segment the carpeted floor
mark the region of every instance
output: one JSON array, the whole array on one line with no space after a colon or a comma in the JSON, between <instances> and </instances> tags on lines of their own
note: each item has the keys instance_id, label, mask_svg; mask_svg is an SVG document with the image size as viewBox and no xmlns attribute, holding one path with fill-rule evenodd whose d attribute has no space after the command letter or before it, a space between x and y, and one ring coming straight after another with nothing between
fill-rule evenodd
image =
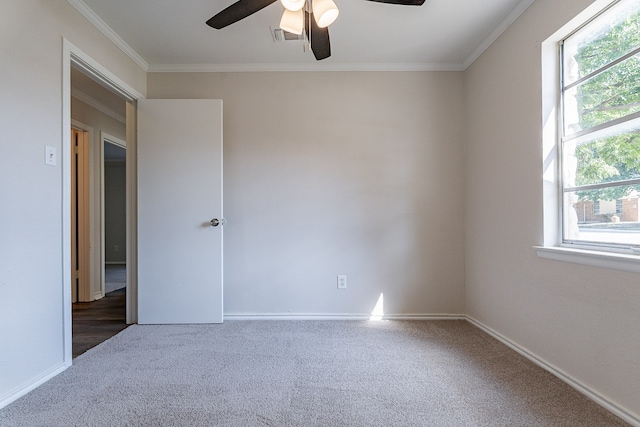
<instances>
[{"instance_id":1,"label":"carpeted floor","mask_svg":"<svg viewBox=\"0 0 640 427\"><path fill-rule=\"evenodd\" d=\"M622 426L626 424L570 387L465 321L228 321L221 325L133 326L75 359L72 367L32 392L0 411L0 426L395 426Z\"/></svg>"}]
</instances>

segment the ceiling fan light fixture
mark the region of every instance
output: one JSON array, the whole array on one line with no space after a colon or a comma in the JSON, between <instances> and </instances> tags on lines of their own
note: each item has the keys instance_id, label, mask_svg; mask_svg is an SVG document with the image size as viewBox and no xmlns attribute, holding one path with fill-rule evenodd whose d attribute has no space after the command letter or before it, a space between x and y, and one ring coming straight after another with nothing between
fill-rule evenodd
<instances>
[{"instance_id":1,"label":"ceiling fan light fixture","mask_svg":"<svg viewBox=\"0 0 640 427\"><path fill-rule=\"evenodd\" d=\"M325 28L332 24L336 19L338 17L339 11L336 5L333 0L312 0L312 9L317 25L321 28Z\"/></svg>"},{"instance_id":2,"label":"ceiling fan light fixture","mask_svg":"<svg viewBox=\"0 0 640 427\"><path fill-rule=\"evenodd\" d=\"M296 12L303 9L302 8L306 5L306 0L280 0L281 4L283 5L285 9L294 12Z\"/></svg>"},{"instance_id":3,"label":"ceiling fan light fixture","mask_svg":"<svg viewBox=\"0 0 640 427\"><path fill-rule=\"evenodd\" d=\"M304 13L302 9L297 11L293 11L285 9L280 22L280 28L285 31L298 35L302 34L304 25Z\"/></svg>"}]
</instances>

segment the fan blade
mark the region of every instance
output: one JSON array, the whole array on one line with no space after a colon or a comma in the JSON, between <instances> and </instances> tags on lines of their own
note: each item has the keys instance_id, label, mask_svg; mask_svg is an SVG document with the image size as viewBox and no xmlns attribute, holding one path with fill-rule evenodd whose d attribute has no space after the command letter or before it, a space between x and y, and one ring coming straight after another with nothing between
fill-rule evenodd
<instances>
[{"instance_id":1,"label":"fan blade","mask_svg":"<svg viewBox=\"0 0 640 427\"><path fill-rule=\"evenodd\" d=\"M277 0L240 0L220 12L208 20L206 24L216 29L221 29L227 26L243 19L271 4Z\"/></svg>"},{"instance_id":2,"label":"fan blade","mask_svg":"<svg viewBox=\"0 0 640 427\"><path fill-rule=\"evenodd\" d=\"M307 37L311 42L311 49L317 61L318 60L322 60L331 56L331 52L328 28L319 28L313 16L313 13L305 12L305 22L310 23L311 29L306 24L305 29Z\"/></svg>"},{"instance_id":3,"label":"fan blade","mask_svg":"<svg viewBox=\"0 0 640 427\"><path fill-rule=\"evenodd\" d=\"M415 6L420 6L425 3L425 0L369 0L367 1L371 1L383 3L400 5Z\"/></svg>"}]
</instances>

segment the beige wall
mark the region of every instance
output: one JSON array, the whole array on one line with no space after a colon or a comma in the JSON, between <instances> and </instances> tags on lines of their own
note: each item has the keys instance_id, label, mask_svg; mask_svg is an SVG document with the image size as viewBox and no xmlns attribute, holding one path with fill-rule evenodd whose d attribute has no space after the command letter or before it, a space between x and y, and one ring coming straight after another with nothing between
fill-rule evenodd
<instances>
[{"instance_id":1,"label":"beige wall","mask_svg":"<svg viewBox=\"0 0 640 427\"><path fill-rule=\"evenodd\" d=\"M94 135L92 135L92 139L97 142L95 147L99 147L100 133L102 131L122 140L126 140L126 127L124 123L111 117L87 104L77 99L72 97L71 102L71 115L72 119L91 126L94 130ZM121 103L125 104L124 99Z\"/></svg>"},{"instance_id":2,"label":"beige wall","mask_svg":"<svg viewBox=\"0 0 640 427\"><path fill-rule=\"evenodd\" d=\"M537 0L465 73L261 73L149 74L149 97L222 98L225 104L226 276L225 303L227 313L334 313L363 314L370 311L383 291L387 314L466 313L629 411L639 415L640 293L639 275L538 259L531 246L543 243L540 43L588 4L591 0ZM0 1L0 52L3 56L0 84L0 138L4 151L0 159L0 199L4 200L0 215L0 319L13 327L0 329L2 348L12 349L0 357L0 404L63 366L61 167L44 166L44 145L52 145L61 153L62 37L67 38L136 90L146 93L147 76L64 0ZM336 291L336 274L348 274L349 290Z\"/></svg>"},{"instance_id":3,"label":"beige wall","mask_svg":"<svg viewBox=\"0 0 640 427\"><path fill-rule=\"evenodd\" d=\"M640 366L638 362L640 352L640 275L540 259L531 246L543 244L542 177L542 156L541 43L593 2L586 0L538 0L465 72L466 146L465 180L466 220L466 309L468 314L627 410L640 415Z\"/></svg>"},{"instance_id":4,"label":"beige wall","mask_svg":"<svg viewBox=\"0 0 640 427\"><path fill-rule=\"evenodd\" d=\"M462 73L296 73L150 73L148 79L149 98L221 98L224 103L224 210L228 223L225 229L225 314L273 313L370 314L382 292L387 314L460 314L463 310L463 226ZM336 290L337 274L348 275L348 290Z\"/></svg>"},{"instance_id":5,"label":"beige wall","mask_svg":"<svg viewBox=\"0 0 640 427\"><path fill-rule=\"evenodd\" d=\"M0 141L3 151L0 161L0 197L2 204L0 214L0 321L5 327L0 327L0 406L65 366L64 353L62 254L63 247L61 202L62 196L62 141L62 74L63 36L69 40L139 92L146 93L146 74L82 16L65 0L14 0L0 2L0 54L2 58L0 69ZM59 161L56 166L44 165L45 146L56 147Z\"/></svg>"}]
</instances>

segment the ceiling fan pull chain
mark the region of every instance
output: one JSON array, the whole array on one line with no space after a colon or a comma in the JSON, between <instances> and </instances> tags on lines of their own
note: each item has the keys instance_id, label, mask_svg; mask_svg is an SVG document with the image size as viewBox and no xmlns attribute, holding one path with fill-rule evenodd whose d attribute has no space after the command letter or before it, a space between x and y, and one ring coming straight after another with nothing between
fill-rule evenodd
<instances>
[{"instance_id":1,"label":"ceiling fan pull chain","mask_svg":"<svg viewBox=\"0 0 640 427\"><path fill-rule=\"evenodd\" d=\"M306 53L308 49L307 48L308 39L307 35L308 33L307 28L307 20L303 19L303 53ZM305 18L307 17L308 2L311 0L307 0L305 3Z\"/></svg>"},{"instance_id":2,"label":"ceiling fan pull chain","mask_svg":"<svg viewBox=\"0 0 640 427\"><path fill-rule=\"evenodd\" d=\"M307 15L308 17L308 51L312 50L311 45L312 41L312 27L311 23L312 15L312 1L314 0L308 0L309 11Z\"/></svg>"}]
</instances>

